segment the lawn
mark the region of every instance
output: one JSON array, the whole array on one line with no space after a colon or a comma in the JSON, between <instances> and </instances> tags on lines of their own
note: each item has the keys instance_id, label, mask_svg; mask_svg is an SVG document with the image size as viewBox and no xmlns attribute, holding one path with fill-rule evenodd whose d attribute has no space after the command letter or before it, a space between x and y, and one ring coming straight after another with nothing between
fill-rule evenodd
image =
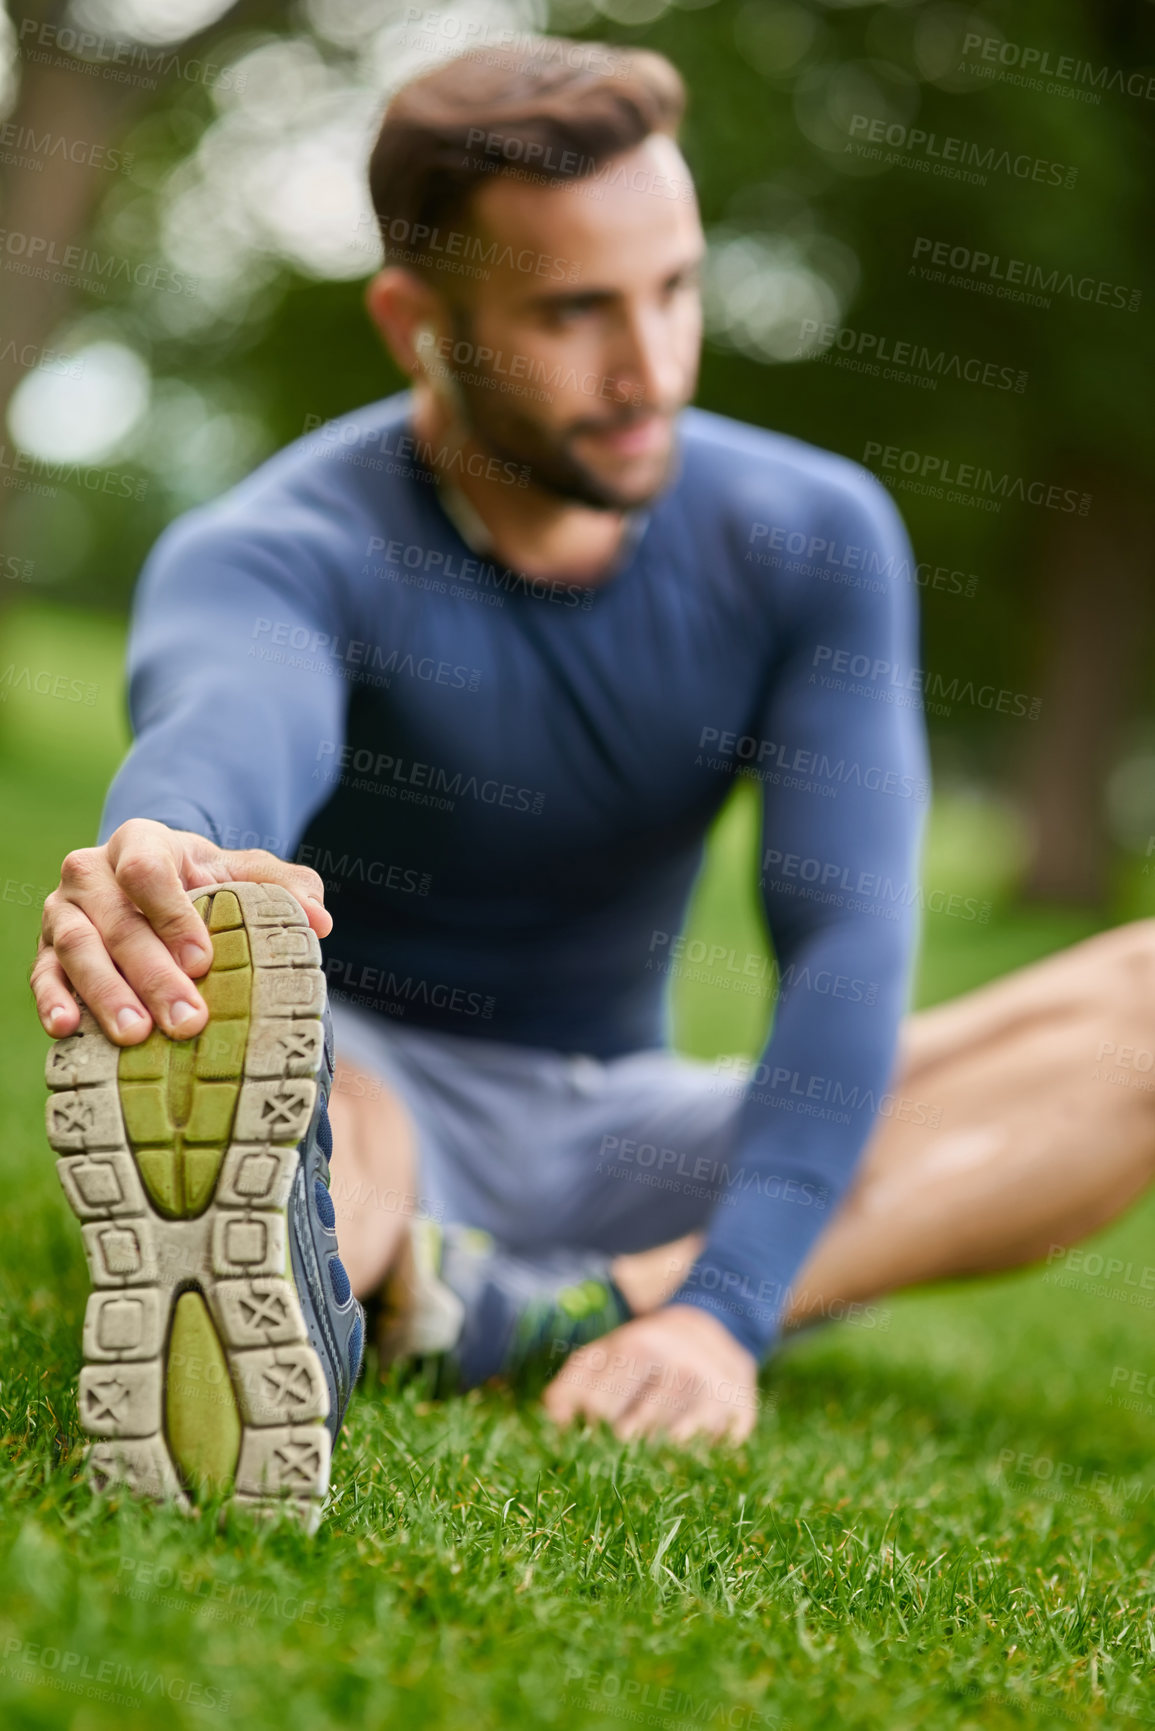
<instances>
[{"instance_id":1,"label":"lawn","mask_svg":"<svg viewBox=\"0 0 1155 1731\"><path fill-rule=\"evenodd\" d=\"M1155 1261L1152 1205L1144 1205L1092 1247L1131 1268L1112 1283L1088 1270L1080 1290L1055 1287L1043 1271L888 1299L871 1327L836 1325L793 1342L766 1374L766 1408L749 1443L725 1457L551 1432L532 1405L492 1392L441 1403L366 1381L335 1456L332 1504L318 1537L93 1501L83 1481L74 1385L87 1283L78 1228L59 1191L42 1127L44 1046L24 986L42 898L66 849L92 835L104 782L123 745L117 626L29 611L5 621L0 663L84 681L80 699L0 686L0 780L4 817L0 910L4 1027L0 1288L4 1465L0 1492L0 1723L11 1728L244 1724L247 1731L317 1731L323 1727L684 1727L947 1728L1155 1722L1155 1469L1150 1442L1155 1400L1118 1393L1134 1374L1155 1393L1155 1331L1142 1272ZM926 881L990 906L986 922L928 913L918 996L929 1003L1081 935L1085 919L1014 911L1014 827L990 806L952 798L935 811ZM722 818L693 914L698 935L743 950L761 942L750 892L751 807L740 799ZM748 1048L758 1039L757 1006L731 991L679 990L674 1021L682 1044L702 1054ZM1129 912L1145 905L1146 883L1127 889Z\"/></svg>"}]
</instances>

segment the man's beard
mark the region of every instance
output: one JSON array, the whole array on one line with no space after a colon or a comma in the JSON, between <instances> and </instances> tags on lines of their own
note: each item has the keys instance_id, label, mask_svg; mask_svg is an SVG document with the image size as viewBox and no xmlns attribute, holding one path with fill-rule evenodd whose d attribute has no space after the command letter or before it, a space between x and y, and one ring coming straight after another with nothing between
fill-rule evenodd
<instances>
[{"instance_id":1,"label":"man's beard","mask_svg":"<svg viewBox=\"0 0 1155 1731\"><path fill-rule=\"evenodd\" d=\"M453 402L468 434L488 453L502 461L528 470L532 485L564 501L607 512L627 511L647 504L665 489L674 465L674 441L659 478L642 493L625 493L608 483L573 454L572 443L584 433L624 428L651 417L652 409L636 410L623 406L618 414L575 422L558 432L529 417L517 414L507 403L497 406L497 384L480 383L466 380L453 368Z\"/></svg>"}]
</instances>

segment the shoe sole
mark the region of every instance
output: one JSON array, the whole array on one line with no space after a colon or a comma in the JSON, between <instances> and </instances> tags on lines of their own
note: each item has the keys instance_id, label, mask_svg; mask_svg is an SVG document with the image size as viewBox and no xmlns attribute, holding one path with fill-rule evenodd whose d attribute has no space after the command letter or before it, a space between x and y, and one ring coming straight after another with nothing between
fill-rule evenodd
<instances>
[{"instance_id":1,"label":"shoe sole","mask_svg":"<svg viewBox=\"0 0 1155 1731\"><path fill-rule=\"evenodd\" d=\"M98 1494L119 1489L191 1509L206 1495L259 1514L286 1513L314 1531L330 1477L329 1392L320 1359L309 1338L291 1267L287 1206L315 1103L322 1060L325 987L318 944L297 901L277 886L233 883L199 894L194 902L211 935L214 964L197 985L211 1012L201 1035L180 1043L155 1030L142 1045L121 1049L108 1040L85 1009L79 1033L54 1042L47 1059L47 1132L67 1200L80 1221L93 1289L86 1309L78 1396L81 1424L94 1439L88 1450L89 1477Z\"/></svg>"}]
</instances>

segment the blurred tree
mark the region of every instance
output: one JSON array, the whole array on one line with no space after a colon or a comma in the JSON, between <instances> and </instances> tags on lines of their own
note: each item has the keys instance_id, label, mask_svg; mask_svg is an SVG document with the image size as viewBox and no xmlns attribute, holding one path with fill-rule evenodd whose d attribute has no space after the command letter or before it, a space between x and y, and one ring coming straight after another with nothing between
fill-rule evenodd
<instances>
[{"instance_id":1,"label":"blurred tree","mask_svg":"<svg viewBox=\"0 0 1155 1731\"><path fill-rule=\"evenodd\" d=\"M29 61L21 56L18 100L6 119L18 140L59 137L65 115L70 136L106 145L119 132L132 108L141 104L144 94L132 87L92 77L80 78L64 60ZM58 255L87 229L103 176L101 169L62 151L49 151L36 173L20 164L20 151L0 152L0 205L6 231L43 240L45 254ZM0 318L0 409L6 414L9 399L24 370L20 356L43 349L67 311L72 298L66 284L5 270L3 309ZM27 16L39 26L58 27L67 13L63 3L29 7Z\"/></svg>"},{"instance_id":2,"label":"blurred tree","mask_svg":"<svg viewBox=\"0 0 1155 1731\"><path fill-rule=\"evenodd\" d=\"M77 29L66 0L43 0L25 5L20 21L16 100L5 121L17 148L0 152L0 211L7 234L35 238L37 259L55 259L86 238L107 177L101 161L140 110L167 101L181 55L195 56L199 47L257 11L253 0L235 0L213 30L166 45L166 52L153 51L156 74L134 80L102 77L100 61L58 46L61 30L70 45ZM80 298L63 271L23 274L11 268L4 272L0 328L0 420L5 419L12 393L26 371L25 355L42 351ZM40 158L35 171L26 166L28 152Z\"/></svg>"},{"instance_id":3,"label":"blurred tree","mask_svg":"<svg viewBox=\"0 0 1155 1731\"><path fill-rule=\"evenodd\" d=\"M1150 205L1155 79L1155 11L1146 3L989 5L981 14L943 3L825 8L752 0L738 9L734 31L748 65L726 92L726 149L719 158L700 42L693 55L698 165L710 209L723 219L748 210L760 175L771 222L783 209L850 244L860 263L861 288L842 321L856 332L1029 372L1023 395L942 379L934 392L820 360L757 373L733 363L709 368L708 389L750 419L767 419L862 460L871 441L957 467L965 463L1092 497L1087 517L1014 502L991 514L913 490L896 492L922 558L979 574L977 602L925 591L926 665L1042 699L1041 715L1030 725L962 709L931 727L962 747L961 758L1022 786L1034 836L1029 891L1058 901L1101 901L1109 854L1102 786L1135 712L1150 659L1153 430L1149 404L1153 342L1149 300L1155 244ZM954 287L912 274L919 239L970 252L1040 266L1041 274L1126 288L1103 305L1057 289L1047 309L981 292L983 281L960 270ZM942 173L948 137L994 156L981 187ZM862 117L893 127L892 140L869 158L854 149L866 129ZM697 19L668 16L662 27L676 31L685 65ZM1051 68L1068 58L1067 80L1029 76L1045 51ZM1074 185L1049 183L1052 164ZM1030 47L1027 74L1014 73ZM765 84L782 95L766 104Z\"/></svg>"}]
</instances>

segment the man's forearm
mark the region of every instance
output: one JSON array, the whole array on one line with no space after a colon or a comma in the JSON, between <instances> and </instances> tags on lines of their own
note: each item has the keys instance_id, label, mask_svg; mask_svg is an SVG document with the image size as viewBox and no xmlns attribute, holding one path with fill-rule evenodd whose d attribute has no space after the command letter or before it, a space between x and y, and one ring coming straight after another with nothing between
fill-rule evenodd
<instances>
[{"instance_id":1,"label":"man's forearm","mask_svg":"<svg viewBox=\"0 0 1155 1731\"><path fill-rule=\"evenodd\" d=\"M688 1303L711 1312L760 1360L775 1340L794 1279L848 1187L888 1086L907 989L911 932L908 917L906 930L892 925L884 940L869 924L830 926L815 934L783 959L776 1024L757 1067L746 1083L736 1139L720 1175L723 1181L703 1251L672 1303Z\"/></svg>"}]
</instances>

